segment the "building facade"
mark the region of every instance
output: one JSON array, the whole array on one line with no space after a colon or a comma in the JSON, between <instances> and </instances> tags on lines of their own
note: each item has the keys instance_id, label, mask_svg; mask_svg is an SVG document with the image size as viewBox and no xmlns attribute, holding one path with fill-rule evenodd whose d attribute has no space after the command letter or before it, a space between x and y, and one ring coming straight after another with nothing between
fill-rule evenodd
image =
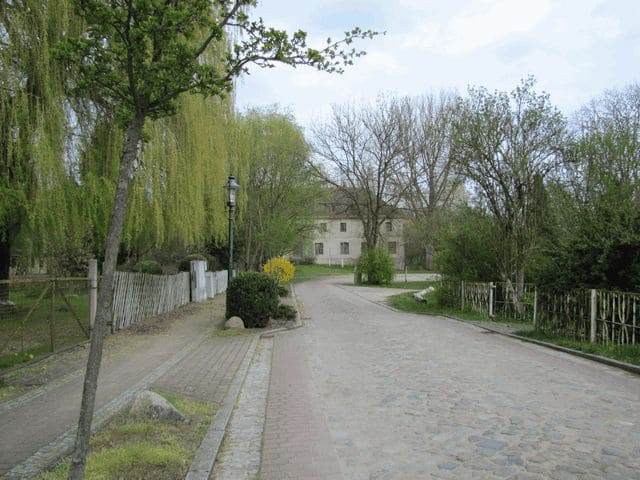
<instances>
[{"instance_id":1,"label":"building facade","mask_svg":"<svg viewBox=\"0 0 640 480\"><path fill-rule=\"evenodd\" d=\"M316 227L311 252L316 263L330 265L353 265L366 247L362 223L359 219L346 217L344 218L328 216L316 219ZM391 219L386 221L381 225L378 246L386 248L393 258L397 269L404 268L405 263L404 228L404 221L400 219Z\"/></svg>"}]
</instances>

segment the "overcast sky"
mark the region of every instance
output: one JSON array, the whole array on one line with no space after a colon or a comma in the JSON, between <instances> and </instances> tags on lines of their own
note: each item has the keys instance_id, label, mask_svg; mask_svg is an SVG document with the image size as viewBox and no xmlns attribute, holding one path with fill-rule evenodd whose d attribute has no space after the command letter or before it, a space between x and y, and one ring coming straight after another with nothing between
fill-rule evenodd
<instances>
[{"instance_id":1,"label":"overcast sky","mask_svg":"<svg viewBox=\"0 0 640 480\"><path fill-rule=\"evenodd\" d=\"M464 95L469 85L511 91L526 75L535 75L538 89L550 93L552 101L567 115L607 89L618 88L640 80L640 0L394 0L303 0L262 0L254 13L264 18L267 25L292 31L303 28L321 47L327 37L339 38L341 33L355 26L387 32L386 36L358 42L369 53L342 75L322 73L307 67L294 68L283 66L264 70L254 67L239 80L236 100L240 109L277 104L284 110L294 114L299 124L306 126L329 111L331 104L374 99L379 92L412 95L453 89Z\"/></svg>"}]
</instances>

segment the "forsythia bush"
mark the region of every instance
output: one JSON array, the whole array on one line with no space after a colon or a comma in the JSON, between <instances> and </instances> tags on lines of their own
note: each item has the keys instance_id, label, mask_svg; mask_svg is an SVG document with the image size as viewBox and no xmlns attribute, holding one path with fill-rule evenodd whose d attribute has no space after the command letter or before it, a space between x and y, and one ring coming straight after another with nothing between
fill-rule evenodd
<instances>
[{"instance_id":1,"label":"forsythia bush","mask_svg":"<svg viewBox=\"0 0 640 480\"><path fill-rule=\"evenodd\" d=\"M267 273L276 277L279 282L285 282L290 280L294 278L295 272L295 266L288 260L282 257L277 257L269 260L263 266L263 272Z\"/></svg>"}]
</instances>

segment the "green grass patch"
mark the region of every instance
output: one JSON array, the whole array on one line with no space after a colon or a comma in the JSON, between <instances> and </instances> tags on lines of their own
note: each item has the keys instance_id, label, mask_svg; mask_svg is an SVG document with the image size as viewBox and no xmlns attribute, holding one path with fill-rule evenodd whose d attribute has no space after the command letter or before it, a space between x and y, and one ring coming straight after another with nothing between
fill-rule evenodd
<instances>
[{"instance_id":1,"label":"green grass patch","mask_svg":"<svg viewBox=\"0 0 640 480\"><path fill-rule=\"evenodd\" d=\"M11 354L0 355L0 369L5 369L17 365L31 361L39 357L44 354L50 353L50 347L48 346L42 345L29 351L19 352L9 353Z\"/></svg>"},{"instance_id":2,"label":"green grass patch","mask_svg":"<svg viewBox=\"0 0 640 480\"><path fill-rule=\"evenodd\" d=\"M432 315L443 315L452 316L464 320L476 320L481 321L487 318L474 312L461 311L452 307L441 305L438 301L437 294L432 294L426 302L421 302L415 299L412 292L407 292L389 297L388 304L394 308L405 312Z\"/></svg>"},{"instance_id":3,"label":"green grass patch","mask_svg":"<svg viewBox=\"0 0 640 480\"><path fill-rule=\"evenodd\" d=\"M584 341L569 339L563 337L553 336L537 331L517 331L516 335L576 350L609 358L634 365L640 365L640 345L620 345L592 343Z\"/></svg>"},{"instance_id":4,"label":"green grass patch","mask_svg":"<svg viewBox=\"0 0 640 480\"><path fill-rule=\"evenodd\" d=\"M403 289L409 289L419 291L431 286L437 287L440 282L434 281L406 281L408 282L400 281L396 281L386 285L374 285L364 284L361 286L372 287L392 288Z\"/></svg>"},{"instance_id":5,"label":"green grass patch","mask_svg":"<svg viewBox=\"0 0 640 480\"><path fill-rule=\"evenodd\" d=\"M215 412L215 406L169 392L158 392L162 395L188 418L189 422L161 423L145 419L131 419L124 413L119 414L110 421L108 425L91 438L91 448L87 461L85 480L95 480L127 478L145 480L171 480L184 477L199 445L209 426ZM40 476L38 480L63 480L67 478L70 463L67 459L54 469Z\"/></svg>"},{"instance_id":6,"label":"green grass patch","mask_svg":"<svg viewBox=\"0 0 640 480\"><path fill-rule=\"evenodd\" d=\"M339 275L353 275L354 269L354 265L345 265L343 269L340 265L325 265L314 264L310 265L296 265L296 270L294 278L291 282L296 283L326 276Z\"/></svg>"}]
</instances>

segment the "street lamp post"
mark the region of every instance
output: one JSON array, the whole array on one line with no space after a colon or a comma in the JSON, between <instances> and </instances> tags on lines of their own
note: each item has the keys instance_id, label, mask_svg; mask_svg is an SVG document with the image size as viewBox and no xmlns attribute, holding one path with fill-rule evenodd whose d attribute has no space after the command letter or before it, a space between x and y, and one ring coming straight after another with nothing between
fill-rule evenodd
<instances>
[{"instance_id":1,"label":"street lamp post","mask_svg":"<svg viewBox=\"0 0 640 480\"><path fill-rule=\"evenodd\" d=\"M233 209L236 205L236 192L240 187L234 176L229 176L227 182L224 187L228 192L227 206L229 211L228 222L229 255L228 272L228 285L229 285L233 276Z\"/></svg>"}]
</instances>

